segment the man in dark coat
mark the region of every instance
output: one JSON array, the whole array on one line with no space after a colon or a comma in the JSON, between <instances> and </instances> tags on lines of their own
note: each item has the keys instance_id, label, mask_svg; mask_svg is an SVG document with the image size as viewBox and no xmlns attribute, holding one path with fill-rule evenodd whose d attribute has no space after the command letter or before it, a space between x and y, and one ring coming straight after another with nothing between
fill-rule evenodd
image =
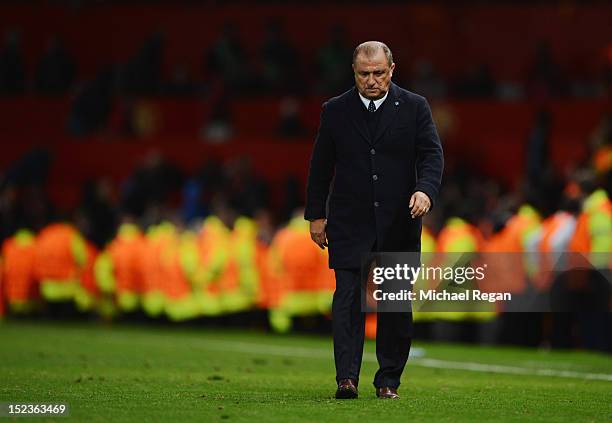
<instances>
[{"instance_id":1,"label":"man in dark coat","mask_svg":"<svg viewBox=\"0 0 612 423\"><path fill-rule=\"evenodd\" d=\"M397 86L390 81L395 67L390 49L382 42L370 41L357 46L353 56L355 87L345 93L326 102L323 106L319 130L310 160L305 218L310 221L311 237L322 249L329 245L330 268L335 269L336 283L332 309L337 389L336 398L356 398L364 341L365 316L361 309L361 291L360 270L362 254L372 252L420 252L421 217L433 207L439 188L443 167L443 152L427 101L422 97ZM378 313L377 321L377 354L379 369L374 380L377 396L384 398L398 398L397 389L408 357L412 335L412 312Z\"/></svg>"}]
</instances>

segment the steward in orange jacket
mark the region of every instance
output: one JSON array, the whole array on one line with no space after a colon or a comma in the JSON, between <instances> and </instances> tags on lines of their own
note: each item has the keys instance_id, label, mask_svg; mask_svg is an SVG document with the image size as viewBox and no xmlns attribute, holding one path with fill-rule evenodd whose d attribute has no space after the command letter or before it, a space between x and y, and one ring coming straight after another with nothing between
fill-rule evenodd
<instances>
[{"instance_id":1,"label":"steward in orange jacket","mask_svg":"<svg viewBox=\"0 0 612 423\"><path fill-rule=\"evenodd\" d=\"M36 240L36 249L35 260L36 276L39 281L42 295L47 301L54 302L72 301L80 287L82 273L87 265L87 249L85 240L75 227L67 223L53 223L42 229Z\"/></svg>"},{"instance_id":2,"label":"steward in orange jacket","mask_svg":"<svg viewBox=\"0 0 612 423\"><path fill-rule=\"evenodd\" d=\"M334 272L328 268L327 250L321 250L311 241L308 223L302 217L302 213L298 212L285 228L281 229L274 238L271 245L269 255L269 266L273 279L277 284L276 288L269 287L278 293L274 305L270 310L269 318L272 327L279 332L284 332L289 330L291 326L291 319L296 316L328 314L331 310L331 304L335 287Z\"/></svg>"},{"instance_id":3,"label":"steward in orange jacket","mask_svg":"<svg viewBox=\"0 0 612 423\"><path fill-rule=\"evenodd\" d=\"M569 243L569 251L588 254L591 263L599 268L612 267L612 202L608 197L604 190L600 189L590 194L585 200L582 207L582 211L578 218L575 231Z\"/></svg>"},{"instance_id":4,"label":"steward in orange jacket","mask_svg":"<svg viewBox=\"0 0 612 423\"><path fill-rule=\"evenodd\" d=\"M470 253L477 253L481 252L484 246L484 237L478 228L460 217L450 217L438 235L437 251L441 253L446 253L444 257L444 266L468 266L470 263ZM480 309L485 309L486 305L477 304L478 311L443 311L438 314L438 318L451 321L464 320L489 320L495 316L494 312Z\"/></svg>"},{"instance_id":5,"label":"steward in orange jacket","mask_svg":"<svg viewBox=\"0 0 612 423\"><path fill-rule=\"evenodd\" d=\"M499 292L522 293L527 287L527 278L535 273L530 266L530 257L526 255L529 249L529 240L539 228L540 218L536 210L528 205L522 205L519 210L506 221L502 229L483 243L483 257L488 266L488 275L485 284L489 291Z\"/></svg>"},{"instance_id":6,"label":"steward in orange jacket","mask_svg":"<svg viewBox=\"0 0 612 423\"><path fill-rule=\"evenodd\" d=\"M35 273L35 235L29 230L22 229L10 238L4 241L0 254L3 258L3 265L1 269L1 277L3 282L5 299L11 312L16 313L27 313L33 310L40 298L39 289Z\"/></svg>"},{"instance_id":7,"label":"steward in orange jacket","mask_svg":"<svg viewBox=\"0 0 612 423\"><path fill-rule=\"evenodd\" d=\"M0 321L4 317L6 313L4 287L3 280L3 276L2 272L3 264L2 256L0 256Z\"/></svg>"},{"instance_id":8,"label":"steward in orange jacket","mask_svg":"<svg viewBox=\"0 0 612 423\"><path fill-rule=\"evenodd\" d=\"M137 225L130 223L123 223L119 228L116 236L99 256L95 265L96 282L100 290L107 295L113 296L120 310L124 312L135 311L140 305L143 289L143 266L142 259L145 248L145 238Z\"/></svg>"}]
</instances>

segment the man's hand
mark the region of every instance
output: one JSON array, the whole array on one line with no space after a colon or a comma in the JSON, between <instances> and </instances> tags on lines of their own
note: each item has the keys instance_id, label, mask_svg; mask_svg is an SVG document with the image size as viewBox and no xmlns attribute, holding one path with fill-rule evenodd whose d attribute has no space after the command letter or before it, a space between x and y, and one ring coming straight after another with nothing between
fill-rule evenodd
<instances>
[{"instance_id":1,"label":"man's hand","mask_svg":"<svg viewBox=\"0 0 612 423\"><path fill-rule=\"evenodd\" d=\"M327 242L326 233L326 219L318 219L310 222L310 231L311 239L322 249L328 246Z\"/></svg>"},{"instance_id":2,"label":"man's hand","mask_svg":"<svg viewBox=\"0 0 612 423\"><path fill-rule=\"evenodd\" d=\"M412 218L416 218L424 215L429 211L431 206L431 202L428 196L424 193L420 191L416 191L412 196L410 200L409 206Z\"/></svg>"}]
</instances>

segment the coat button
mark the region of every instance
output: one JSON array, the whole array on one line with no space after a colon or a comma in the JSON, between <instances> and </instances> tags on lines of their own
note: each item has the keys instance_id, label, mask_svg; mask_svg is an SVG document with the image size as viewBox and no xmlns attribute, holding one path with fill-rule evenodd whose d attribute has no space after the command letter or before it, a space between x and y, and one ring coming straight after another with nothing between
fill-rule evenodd
<instances>
[{"instance_id":1,"label":"coat button","mask_svg":"<svg viewBox=\"0 0 612 423\"><path fill-rule=\"evenodd\" d=\"M372 177L373 180L376 181L378 180L378 175L374 174Z\"/></svg>"},{"instance_id":2,"label":"coat button","mask_svg":"<svg viewBox=\"0 0 612 423\"><path fill-rule=\"evenodd\" d=\"M380 205L381 204L377 201L374 202L374 207L379 207Z\"/></svg>"},{"instance_id":3,"label":"coat button","mask_svg":"<svg viewBox=\"0 0 612 423\"><path fill-rule=\"evenodd\" d=\"M376 153L376 151L373 147L370 151L371 155L375 155Z\"/></svg>"}]
</instances>

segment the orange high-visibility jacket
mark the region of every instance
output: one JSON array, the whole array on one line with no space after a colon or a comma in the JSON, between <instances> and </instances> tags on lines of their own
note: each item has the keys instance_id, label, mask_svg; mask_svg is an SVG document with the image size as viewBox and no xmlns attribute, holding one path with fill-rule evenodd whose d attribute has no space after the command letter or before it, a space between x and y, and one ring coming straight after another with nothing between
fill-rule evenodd
<instances>
[{"instance_id":1,"label":"orange high-visibility jacket","mask_svg":"<svg viewBox=\"0 0 612 423\"><path fill-rule=\"evenodd\" d=\"M269 267L269 246L260 240L257 240L256 245L256 252L255 261L259 278L259 288L256 303L260 308L269 309L274 302L273 285L271 278L273 277Z\"/></svg>"},{"instance_id":2,"label":"orange high-visibility jacket","mask_svg":"<svg viewBox=\"0 0 612 423\"><path fill-rule=\"evenodd\" d=\"M180 246L181 241L180 236L176 229L173 225L168 224L160 241L159 257L162 280L162 290L167 300L172 301L183 299L192 294L192 286L185 273L182 266L180 254L181 253Z\"/></svg>"},{"instance_id":3,"label":"orange high-visibility jacket","mask_svg":"<svg viewBox=\"0 0 612 423\"><path fill-rule=\"evenodd\" d=\"M164 274L160 259L161 253L167 243L167 237L163 236L154 228L150 228L146 236L146 240L143 246L142 259L142 266L143 271L142 276L142 290L143 294L160 293L163 291L164 279Z\"/></svg>"},{"instance_id":4,"label":"orange high-visibility jacket","mask_svg":"<svg viewBox=\"0 0 612 423\"><path fill-rule=\"evenodd\" d=\"M545 219L542 223L539 242L537 248L540 255L538 276L533 278L533 282L536 287L541 290L547 290L552 282L554 267L557 262L557 255L567 251L571 238L574 233L576 225L576 220L574 216L567 212L563 211L559 211Z\"/></svg>"},{"instance_id":5,"label":"orange high-visibility jacket","mask_svg":"<svg viewBox=\"0 0 612 423\"><path fill-rule=\"evenodd\" d=\"M4 291L5 289L3 279L3 259L1 255L0 256L0 318L1 318L6 314L5 305L5 296Z\"/></svg>"},{"instance_id":6,"label":"orange high-visibility jacket","mask_svg":"<svg viewBox=\"0 0 612 423\"><path fill-rule=\"evenodd\" d=\"M145 241L144 237L138 228L134 225L122 225L115 239L111 242L107 248L107 252L110 254L113 265L115 281L115 289L117 294L126 293L141 295L144 289L143 284L143 270L142 258L145 247Z\"/></svg>"},{"instance_id":7,"label":"orange high-visibility jacket","mask_svg":"<svg viewBox=\"0 0 612 423\"><path fill-rule=\"evenodd\" d=\"M196 277L196 283L200 285L200 289L208 294L218 295L220 291L219 281L221 277L221 274L225 272L229 258L230 242L230 230L223 223L220 219L215 216L209 216L203 223L202 227L198 235L197 245L199 257L199 266Z\"/></svg>"},{"instance_id":8,"label":"orange high-visibility jacket","mask_svg":"<svg viewBox=\"0 0 612 423\"><path fill-rule=\"evenodd\" d=\"M36 257L35 262L37 278L42 281L48 279L57 281L66 280L78 280L80 276L80 271L84 263L84 257L76 257L74 245L76 239L82 240L82 238L76 229L72 225L65 223L56 223L48 226L41 230L36 241Z\"/></svg>"},{"instance_id":9,"label":"orange high-visibility jacket","mask_svg":"<svg viewBox=\"0 0 612 423\"><path fill-rule=\"evenodd\" d=\"M526 250L526 238L531 232L536 231L539 226L539 216L535 210L527 205L523 205L518 212L507 221L503 229L485 242L483 248L485 255L483 259L488 263L488 276L486 285L495 285L495 289L499 291L518 293L527 288L527 265L523 254Z\"/></svg>"},{"instance_id":10,"label":"orange high-visibility jacket","mask_svg":"<svg viewBox=\"0 0 612 423\"><path fill-rule=\"evenodd\" d=\"M333 291L335 287L335 280L332 272L328 267L328 260L326 252L318 247L311 239L308 228L308 223L301 218L292 220L288 226L279 231L272 243L271 249L272 259L275 263L270 264L276 269L276 276L279 280L280 286L276 288L283 293L305 291L315 292L320 291Z\"/></svg>"},{"instance_id":11,"label":"orange high-visibility jacket","mask_svg":"<svg viewBox=\"0 0 612 423\"><path fill-rule=\"evenodd\" d=\"M4 259L4 264L2 272L2 277L4 284L4 291L7 303L12 304L27 304L39 298L38 284L35 275L35 237L30 231L20 231L12 237L3 242L1 254Z\"/></svg>"},{"instance_id":12,"label":"orange high-visibility jacket","mask_svg":"<svg viewBox=\"0 0 612 423\"><path fill-rule=\"evenodd\" d=\"M569 250L575 252L589 253L593 251L604 252L608 252L612 251L612 247L611 243L612 239L611 227L612 217L612 203L603 190L598 190L592 194L586 199L581 213L578 218L575 231L569 245Z\"/></svg>"},{"instance_id":13,"label":"orange high-visibility jacket","mask_svg":"<svg viewBox=\"0 0 612 423\"><path fill-rule=\"evenodd\" d=\"M448 219L447 223L439 233L437 245L437 250L443 252L464 252L481 251L484 241L482 234L476 227L457 217Z\"/></svg>"}]
</instances>

